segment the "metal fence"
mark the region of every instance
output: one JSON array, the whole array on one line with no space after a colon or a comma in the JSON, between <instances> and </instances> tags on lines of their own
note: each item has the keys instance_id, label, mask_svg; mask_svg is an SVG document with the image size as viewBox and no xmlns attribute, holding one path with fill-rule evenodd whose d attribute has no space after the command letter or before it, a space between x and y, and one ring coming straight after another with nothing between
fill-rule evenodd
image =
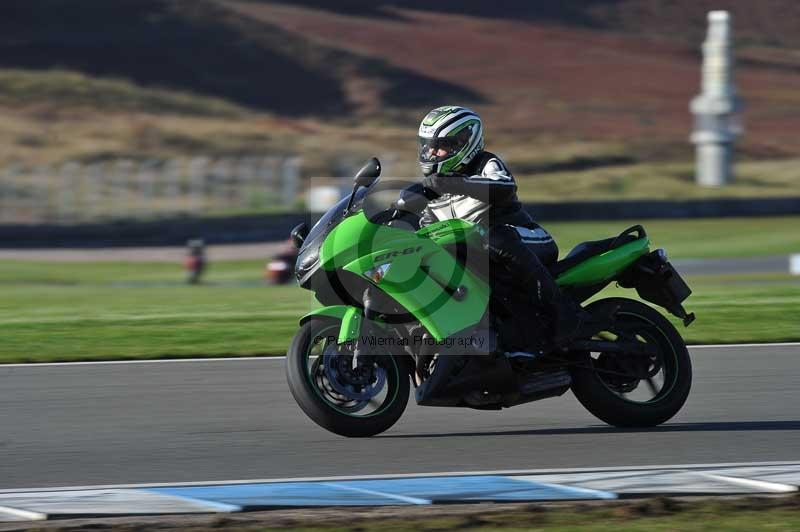
<instances>
[{"instance_id":1,"label":"metal fence","mask_svg":"<svg viewBox=\"0 0 800 532\"><path fill-rule=\"evenodd\" d=\"M161 160L119 160L89 163L68 162L57 166L33 166L11 165L0 171L0 223L69 223L125 219L137 219L188 214L196 215L290 209L297 207L300 160L294 157L241 156L216 158L204 157Z\"/></svg>"}]
</instances>

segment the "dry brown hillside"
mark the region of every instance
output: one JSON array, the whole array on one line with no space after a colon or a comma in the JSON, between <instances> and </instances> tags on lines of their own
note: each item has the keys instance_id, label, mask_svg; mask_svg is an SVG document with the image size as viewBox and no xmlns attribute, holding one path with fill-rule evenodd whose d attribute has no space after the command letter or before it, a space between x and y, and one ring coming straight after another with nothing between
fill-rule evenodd
<instances>
[{"instance_id":1,"label":"dry brown hillside","mask_svg":"<svg viewBox=\"0 0 800 532\"><path fill-rule=\"evenodd\" d=\"M0 165L12 161L31 163L198 154L295 153L305 156L305 175L333 172L371 154L394 154L394 172L414 172L414 125L428 108L445 103L466 103L485 115L491 147L509 157L518 176L552 175L551 196L571 194L561 183L590 194L643 195L683 189L692 180L689 101L699 88L700 48L708 9L726 8L734 12L740 90L746 104L743 159L759 160L800 157L800 41L800 4L791 0L570 0L508 0L500 3L481 0L239 0L40 0L0 3ZM775 178L773 169L766 178L758 167L751 170L749 194ZM794 181L781 170L779 192ZM650 188L638 186L642 176L652 176ZM574 186L577 171L584 186Z\"/></svg>"},{"instance_id":2,"label":"dry brown hillside","mask_svg":"<svg viewBox=\"0 0 800 532\"><path fill-rule=\"evenodd\" d=\"M684 144L691 124L687 103L699 88L699 46L705 26L705 12L710 2L577 2L586 6L577 13L550 13L528 17L493 16L468 6L487 5L467 2L466 14L447 13L445 9L422 8L422 2L400 1L375 2L373 9L360 12L345 1L345 7L320 9L321 2L306 0L288 6L281 2L225 2L246 16L276 24L286 31L323 45L386 61L391 66L443 81L456 81L486 100L477 106L490 120L494 132L587 139L633 140L646 138L649 144ZM752 155L798 154L800 143L796 134L800 121L800 56L790 47L796 35L776 30L787 27L785 19L772 32L762 23L770 12L773 20L782 19L779 4L798 14L791 2L729 2L745 12L735 20L744 42L740 47L739 81L747 106L747 149ZM776 41L781 48L764 45Z\"/></svg>"}]
</instances>

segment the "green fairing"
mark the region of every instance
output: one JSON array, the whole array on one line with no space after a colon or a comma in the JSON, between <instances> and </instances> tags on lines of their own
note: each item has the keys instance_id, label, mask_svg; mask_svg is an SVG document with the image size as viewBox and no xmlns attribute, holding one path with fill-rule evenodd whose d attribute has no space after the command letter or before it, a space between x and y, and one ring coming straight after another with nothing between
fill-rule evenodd
<instances>
[{"instance_id":1,"label":"green fairing","mask_svg":"<svg viewBox=\"0 0 800 532\"><path fill-rule=\"evenodd\" d=\"M479 322L487 309L490 293L488 284L466 269L442 246L466 243L468 249L480 245L482 231L480 227L467 221L456 219L437 222L414 233L401 229L375 224L369 221L362 211L345 219L327 236L320 250L321 267L329 271L341 269L366 278L365 272L388 262L390 267L376 286L418 319L438 342ZM561 274L556 280L560 286L592 286L612 280L649 250L649 239L642 238L600 255L592 257ZM330 306L306 315L301 322L313 315L323 315L342 320L339 343L357 338L361 324L362 310L354 307L342 306ZM451 293L458 287L465 289L465 296L458 300Z\"/></svg>"},{"instance_id":2,"label":"green fairing","mask_svg":"<svg viewBox=\"0 0 800 532\"><path fill-rule=\"evenodd\" d=\"M371 223L362 211L346 218L330 232L323 243L320 252L320 259L323 269L331 271L341 268L355 259L369 254L380 248L392 247L392 242L407 239L409 235L409 231Z\"/></svg>"},{"instance_id":3,"label":"green fairing","mask_svg":"<svg viewBox=\"0 0 800 532\"><path fill-rule=\"evenodd\" d=\"M645 237L626 244L602 254L590 258L580 263L559 275L556 281L559 286L588 286L595 285L612 280L640 257L649 252L649 239Z\"/></svg>"},{"instance_id":4,"label":"green fairing","mask_svg":"<svg viewBox=\"0 0 800 532\"><path fill-rule=\"evenodd\" d=\"M464 242L471 246L480 246L483 230L479 225L460 219L451 219L434 223L418 230L416 234L420 236L425 236L442 246L456 244Z\"/></svg>"},{"instance_id":5,"label":"green fairing","mask_svg":"<svg viewBox=\"0 0 800 532\"><path fill-rule=\"evenodd\" d=\"M476 244L480 241L479 229L472 224L461 220L449 220L426 227L416 233L371 223L361 212L342 221L328 236L322 246L320 257L322 267L328 270L342 269L361 276L377 264L391 263L389 270L377 286L417 318L436 340L442 340L480 321L487 308L490 290L486 283L464 268L442 245L461 242ZM466 289L464 298L456 300L444 287L454 290L460 286Z\"/></svg>"}]
</instances>

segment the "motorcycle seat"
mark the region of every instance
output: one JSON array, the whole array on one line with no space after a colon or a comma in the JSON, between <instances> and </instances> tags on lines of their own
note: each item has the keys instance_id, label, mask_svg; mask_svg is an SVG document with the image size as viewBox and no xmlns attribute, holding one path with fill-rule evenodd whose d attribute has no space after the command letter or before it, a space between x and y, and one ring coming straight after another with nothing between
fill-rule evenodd
<instances>
[{"instance_id":1,"label":"motorcycle seat","mask_svg":"<svg viewBox=\"0 0 800 532\"><path fill-rule=\"evenodd\" d=\"M599 255L645 236L644 230L639 226L635 226L626 230L616 237L599 240L582 242L574 247L564 258L553 265L550 269L553 276L557 276L592 257Z\"/></svg>"}]
</instances>

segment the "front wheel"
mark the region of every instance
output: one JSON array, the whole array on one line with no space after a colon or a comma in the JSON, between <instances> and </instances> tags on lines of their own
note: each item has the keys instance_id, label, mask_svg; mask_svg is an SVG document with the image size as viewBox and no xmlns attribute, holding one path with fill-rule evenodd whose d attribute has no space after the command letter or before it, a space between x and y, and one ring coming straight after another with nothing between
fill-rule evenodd
<instances>
[{"instance_id":1,"label":"front wheel","mask_svg":"<svg viewBox=\"0 0 800 532\"><path fill-rule=\"evenodd\" d=\"M336 343L340 322L329 318L313 318L301 326L287 353L287 379L290 390L300 408L318 425L338 435L349 437L364 437L376 435L388 429L400 418L406 407L410 391L409 376L397 359L388 355L374 357L353 367L353 355L347 348Z\"/></svg>"},{"instance_id":2,"label":"front wheel","mask_svg":"<svg viewBox=\"0 0 800 532\"><path fill-rule=\"evenodd\" d=\"M691 360L684 341L673 325L660 313L644 303L624 298L610 298L597 301L589 305L585 310L600 316L608 316L615 312L615 323L611 330L600 333L598 337L605 340L645 343L655 347L652 355L613 353L586 353L577 366L572 368L572 391L581 404L591 413L608 424L619 427L651 427L666 422L680 410L689 395L692 377Z\"/></svg>"}]
</instances>

